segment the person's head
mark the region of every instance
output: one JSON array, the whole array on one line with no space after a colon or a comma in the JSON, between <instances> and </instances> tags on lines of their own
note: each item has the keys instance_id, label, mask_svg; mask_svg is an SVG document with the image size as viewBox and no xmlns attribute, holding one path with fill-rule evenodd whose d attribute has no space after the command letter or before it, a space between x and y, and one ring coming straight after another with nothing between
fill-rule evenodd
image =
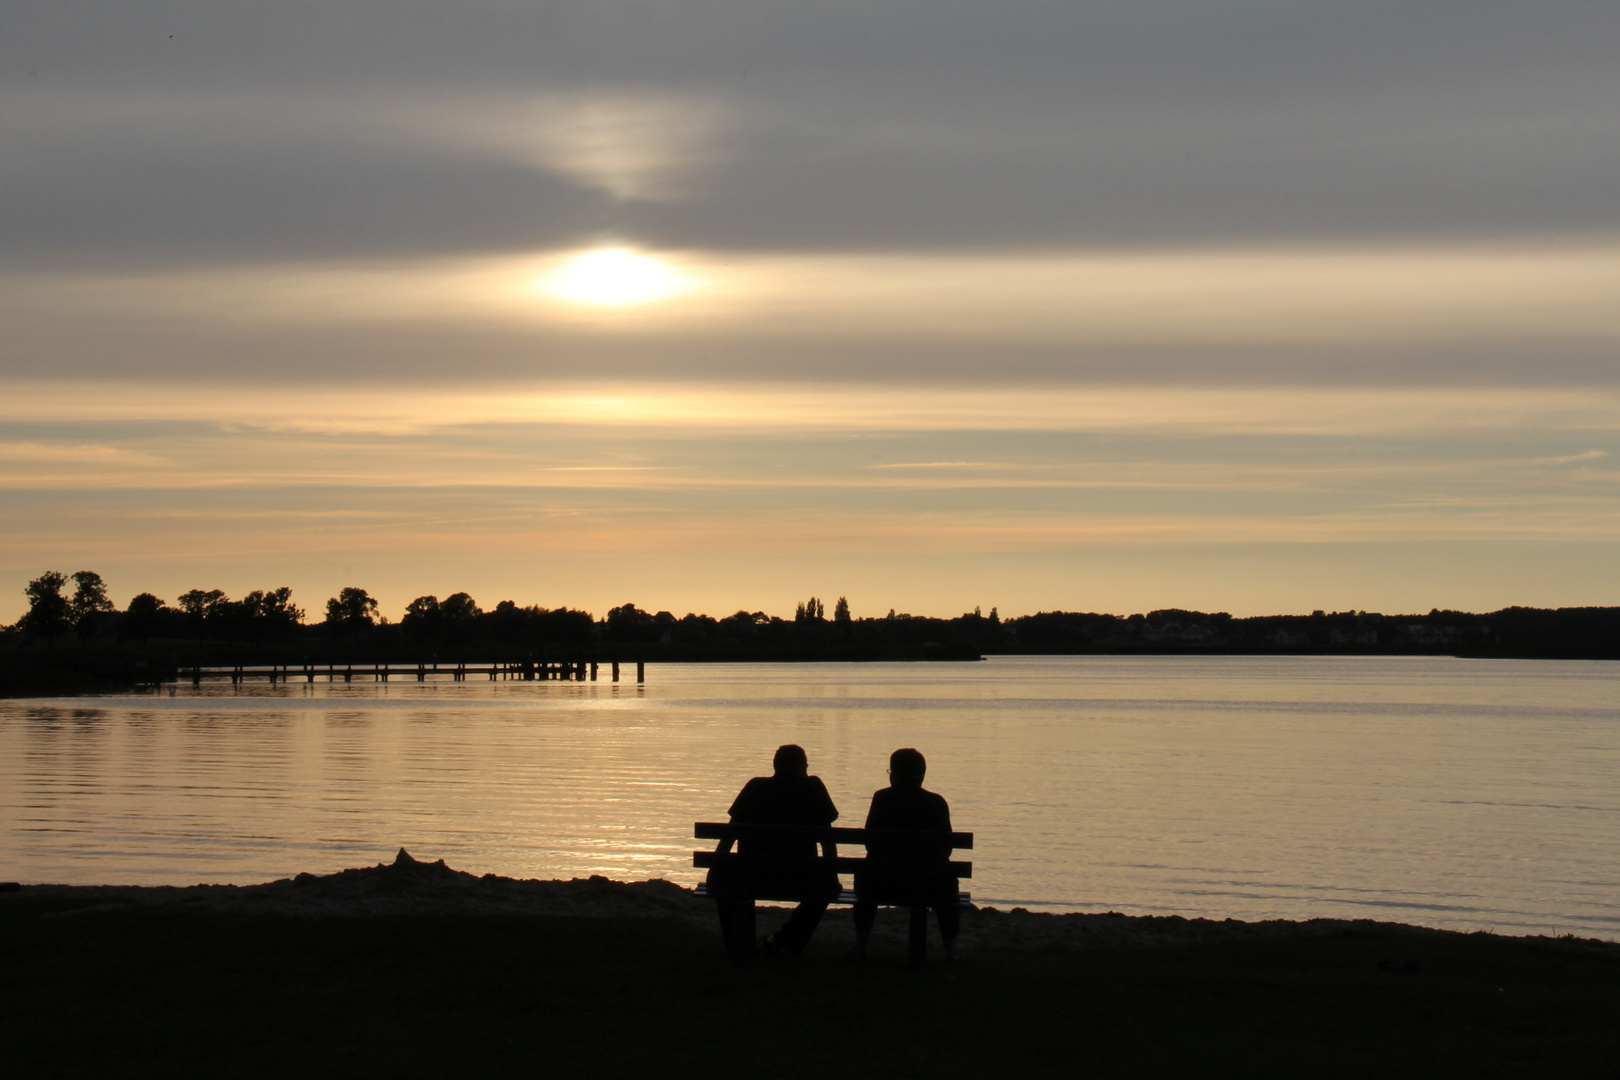
<instances>
[{"instance_id":1,"label":"person's head","mask_svg":"<svg viewBox=\"0 0 1620 1080\"><path fill-rule=\"evenodd\" d=\"M776 776L795 777L805 777L808 772L807 756L803 748L795 744L789 744L779 747L773 758L773 766Z\"/></svg>"},{"instance_id":2,"label":"person's head","mask_svg":"<svg viewBox=\"0 0 1620 1080\"><path fill-rule=\"evenodd\" d=\"M918 750L911 748L901 748L891 754L889 771L892 785L898 787L921 787L926 771L926 762L924 756Z\"/></svg>"}]
</instances>

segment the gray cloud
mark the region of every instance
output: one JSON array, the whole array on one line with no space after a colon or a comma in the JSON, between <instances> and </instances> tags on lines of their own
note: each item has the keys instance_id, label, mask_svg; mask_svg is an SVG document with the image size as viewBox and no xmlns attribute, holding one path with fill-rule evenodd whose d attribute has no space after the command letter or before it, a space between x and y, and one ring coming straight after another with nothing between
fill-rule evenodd
<instances>
[{"instance_id":1,"label":"gray cloud","mask_svg":"<svg viewBox=\"0 0 1620 1080\"><path fill-rule=\"evenodd\" d=\"M653 244L738 250L905 250L1512 236L1616 231L1612 181L1620 156L1620 79L1612 69L1620 12L1612 3L1405 3L1155 2L1092 5L949 3L775 5L754 3L424 4L390 3L12 4L6 19L0 85L9 102L0 124L0 246L14 265L223 261L521 250L619 233ZM632 154L673 156L671 198L579 158L591 138ZM714 106L712 130L684 132L680 108ZM623 102L673 102L676 113L600 114Z\"/></svg>"}]
</instances>

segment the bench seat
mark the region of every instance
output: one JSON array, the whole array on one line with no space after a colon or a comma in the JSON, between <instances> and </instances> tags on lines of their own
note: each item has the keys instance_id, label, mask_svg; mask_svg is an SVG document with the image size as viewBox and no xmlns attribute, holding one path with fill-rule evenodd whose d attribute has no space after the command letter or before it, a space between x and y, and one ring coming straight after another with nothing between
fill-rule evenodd
<instances>
[{"instance_id":1,"label":"bench seat","mask_svg":"<svg viewBox=\"0 0 1620 1080\"><path fill-rule=\"evenodd\" d=\"M830 904L850 906L856 903L859 897L853 889L843 888L835 900L830 901ZM956 894L958 907L972 908L971 892L960 891ZM704 899L713 899L706 882L697 884L694 891L697 897ZM772 896L767 895L754 897L759 900L776 900L786 902L795 902L801 898L794 896Z\"/></svg>"}]
</instances>

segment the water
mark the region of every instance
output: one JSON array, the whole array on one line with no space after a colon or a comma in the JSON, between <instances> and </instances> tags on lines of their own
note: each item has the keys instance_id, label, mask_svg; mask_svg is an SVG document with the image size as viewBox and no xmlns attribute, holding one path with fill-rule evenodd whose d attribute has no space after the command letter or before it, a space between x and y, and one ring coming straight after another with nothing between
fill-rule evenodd
<instances>
[{"instance_id":1,"label":"water","mask_svg":"<svg viewBox=\"0 0 1620 1080\"><path fill-rule=\"evenodd\" d=\"M930 759L928 785L950 799L956 828L976 832L974 898L1000 906L1241 918L1372 917L1454 928L1620 937L1620 664L1399 658L998 658L978 664L652 666L648 684L413 682L181 688L158 694L0 702L0 877L31 882L152 884L245 883L389 860L398 846L471 872L518 876L700 879L690 865L692 821L722 819L734 793L786 741L801 742L849 824L859 824L894 747L918 746Z\"/></svg>"}]
</instances>

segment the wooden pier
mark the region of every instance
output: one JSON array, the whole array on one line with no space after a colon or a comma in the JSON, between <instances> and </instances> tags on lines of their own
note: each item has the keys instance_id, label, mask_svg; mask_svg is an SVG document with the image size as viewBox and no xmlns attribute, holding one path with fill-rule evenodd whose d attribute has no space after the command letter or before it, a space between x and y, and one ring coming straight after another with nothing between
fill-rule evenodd
<instances>
[{"instance_id":1,"label":"wooden pier","mask_svg":"<svg viewBox=\"0 0 1620 1080\"><path fill-rule=\"evenodd\" d=\"M291 664L208 666L183 666L176 669L169 681L190 681L193 686L200 686L204 680L228 680L235 686L247 681L265 679L271 684L299 682L388 682L392 679L426 682L430 676L461 682L474 678L492 681L597 681L601 667L609 668L611 682L618 683L621 678L621 663L578 660L564 661L520 661L479 664L426 662L411 664L384 663L362 664ZM645 683L645 662L635 661L636 684Z\"/></svg>"}]
</instances>

